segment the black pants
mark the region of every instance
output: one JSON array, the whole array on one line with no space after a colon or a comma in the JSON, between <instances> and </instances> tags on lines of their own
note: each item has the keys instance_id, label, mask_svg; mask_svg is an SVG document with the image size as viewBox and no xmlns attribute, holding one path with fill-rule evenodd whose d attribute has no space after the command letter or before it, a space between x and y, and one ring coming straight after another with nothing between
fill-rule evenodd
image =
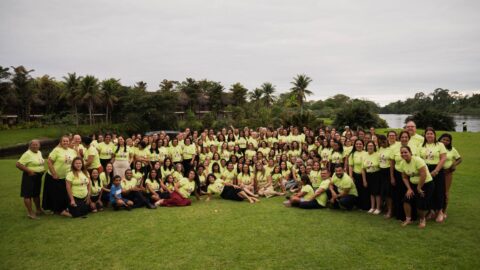
<instances>
[{"instance_id":1,"label":"black pants","mask_svg":"<svg viewBox=\"0 0 480 270\"><path fill-rule=\"evenodd\" d=\"M299 203L298 207L304 209L318 209L325 208L325 207L319 204L315 198L314 200L308 201L304 201Z\"/></svg>"},{"instance_id":2,"label":"black pants","mask_svg":"<svg viewBox=\"0 0 480 270\"><path fill-rule=\"evenodd\" d=\"M190 170L192 166L191 165L192 159L186 159L182 161L182 163L184 170L184 176L187 177L188 177L189 170Z\"/></svg>"},{"instance_id":3,"label":"black pants","mask_svg":"<svg viewBox=\"0 0 480 270\"><path fill-rule=\"evenodd\" d=\"M20 196L24 198L35 198L40 196L43 173L35 173L35 174L31 176L29 175L25 172L23 172L22 177L21 188L21 192Z\"/></svg>"},{"instance_id":4,"label":"black pants","mask_svg":"<svg viewBox=\"0 0 480 270\"><path fill-rule=\"evenodd\" d=\"M395 217L399 220L405 220L405 215L403 205L403 203L406 191L406 187L403 182L402 178L402 174L398 171L394 169L395 186L392 187L392 193L393 209Z\"/></svg>"},{"instance_id":5,"label":"black pants","mask_svg":"<svg viewBox=\"0 0 480 270\"><path fill-rule=\"evenodd\" d=\"M131 191L126 195L123 197L125 198L132 201L134 203L133 207L136 208L138 208L146 206L149 204L149 200L141 193L143 192L135 191Z\"/></svg>"},{"instance_id":6,"label":"black pants","mask_svg":"<svg viewBox=\"0 0 480 270\"><path fill-rule=\"evenodd\" d=\"M69 203L68 208L68 209L73 218L84 216L85 216L89 213L90 209L89 205L85 202L85 198L80 198L74 197L75 202L77 206L75 207L71 206Z\"/></svg>"},{"instance_id":7,"label":"black pants","mask_svg":"<svg viewBox=\"0 0 480 270\"><path fill-rule=\"evenodd\" d=\"M433 190L433 194L432 198L430 202L430 209L436 211L442 210L443 209L445 205L446 197L445 192L446 194L445 179L445 174L443 169L441 169L438 174L434 177L433 178L434 187ZM435 169L437 165L428 165L428 170L429 168L430 173Z\"/></svg>"},{"instance_id":8,"label":"black pants","mask_svg":"<svg viewBox=\"0 0 480 270\"><path fill-rule=\"evenodd\" d=\"M369 210L370 208L370 194L363 184L363 179L361 174L353 173L354 183L355 183L358 194L356 201L357 208L361 209L362 210Z\"/></svg>"},{"instance_id":9,"label":"black pants","mask_svg":"<svg viewBox=\"0 0 480 270\"><path fill-rule=\"evenodd\" d=\"M356 197L352 195L348 195L337 199L334 203L333 206L334 209L338 209L342 208L348 210L352 210L355 205L356 205L357 197ZM329 201L332 197L332 195L330 190L326 190L328 199ZM338 190L336 186L334 186L334 190L338 195Z\"/></svg>"},{"instance_id":10,"label":"black pants","mask_svg":"<svg viewBox=\"0 0 480 270\"><path fill-rule=\"evenodd\" d=\"M68 203L68 195L66 189L65 179L59 179L55 180L48 172L45 176L42 204L42 208L46 210L50 210L56 213L59 213L67 209Z\"/></svg>"}]
</instances>

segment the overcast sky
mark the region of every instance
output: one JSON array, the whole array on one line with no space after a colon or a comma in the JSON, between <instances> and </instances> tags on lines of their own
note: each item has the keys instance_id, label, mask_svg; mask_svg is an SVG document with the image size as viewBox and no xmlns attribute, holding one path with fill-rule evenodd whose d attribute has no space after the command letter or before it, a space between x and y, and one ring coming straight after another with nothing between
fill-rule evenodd
<instances>
[{"instance_id":1,"label":"overcast sky","mask_svg":"<svg viewBox=\"0 0 480 270\"><path fill-rule=\"evenodd\" d=\"M480 0L456 1L450 0L416 1L274 1L268 0L192 1L171 0L99 1L0 0L0 66L24 65L35 70L34 76L48 74L59 80L70 71L82 75L91 74L103 79L111 77L120 78L123 84L131 85L140 80L147 82L149 90L156 90L162 79L183 80L187 77L220 81L228 88L232 83L240 82L251 90L267 81L273 83L279 93L288 90L295 74L305 73L313 79L310 89L315 93L308 99L323 99L341 93L354 97L370 99L382 104L412 96L419 91L430 92L439 87L471 93L480 90Z\"/></svg>"}]
</instances>

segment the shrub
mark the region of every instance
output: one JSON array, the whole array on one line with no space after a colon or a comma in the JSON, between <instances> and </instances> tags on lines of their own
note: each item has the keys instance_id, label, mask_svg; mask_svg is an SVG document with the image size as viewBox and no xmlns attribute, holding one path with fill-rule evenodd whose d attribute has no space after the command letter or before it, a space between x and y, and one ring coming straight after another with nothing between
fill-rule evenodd
<instances>
[{"instance_id":1,"label":"shrub","mask_svg":"<svg viewBox=\"0 0 480 270\"><path fill-rule=\"evenodd\" d=\"M456 125L453 119L453 117L443 112L433 109L427 108L414 113L412 116L407 117L405 123L411 120L415 122L418 128L424 129L427 127L431 127L437 130L454 131Z\"/></svg>"},{"instance_id":2,"label":"shrub","mask_svg":"<svg viewBox=\"0 0 480 270\"><path fill-rule=\"evenodd\" d=\"M354 100L346 105L337 112L333 124L335 126L338 128L342 128L345 126L349 126L354 129L360 128L367 129L371 127L382 128L388 127L386 121L380 118L373 107L368 103L364 101L360 100Z\"/></svg>"}]
</instances>

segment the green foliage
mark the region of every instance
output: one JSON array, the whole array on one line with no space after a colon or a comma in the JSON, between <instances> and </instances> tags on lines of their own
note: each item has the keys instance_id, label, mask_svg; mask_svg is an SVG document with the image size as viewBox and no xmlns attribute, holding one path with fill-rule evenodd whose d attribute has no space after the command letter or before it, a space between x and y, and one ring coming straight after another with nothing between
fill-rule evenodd
<instances>
[{"instance_id":1,"label":"green foliage","mask_svg":"<svg viewBox=\"0 0 480 270\"><path fill-rule=\"evenodd\" d=\"M433 109L426 108L416 112L405 120L405 123L411 120L415 122L418 128L424 129L427 127L432 127L436 130L454 131L456 125L453 119L453 117L441 111Z\"/></svg>"},{"instance_id":2,"label":"green foliage","mask_svg":"<svg viewBox=\"0 0 480 270\"><path fill-rule=\"evenodd\" d=\"M423 92L417 92L413 98L409 98L404 101L400 101L393 102L381 108L381 113L387 113L410 114L427 108L451 114L455 113L462 114L472 114L476 115L480 114L480 94L476 93L471 95L463 95L456 91L451 91L447 89L438 88L428 95Z\"/></svg>"},{"instance_id":3,"label":"green foliage","mask_svg":"<svg viewBox=\"0 0 480 270\"><path fill-rule=\"evenodd\" d=\"M237 106L245 104L246 102L248 90L242 84L237 82L231 86L230 91L232 95L233 103L233 105Z\"/></svg>"},{"instance_id":4,"label":"green foliage","mask_svg":"<svg viewBox=\"0 0 480 270\"><path fill-rule=\"evenodd\" d=\"M361 100L356 99L344 105L341 109L339 109L336 113L335 119L333 125L338 128L341 128L347 125L354 129L361 128L366 129L372 127L380 128L384 127L388 127L386 122L378 116L375 111L375 106L370 102L368 102Z\"/></svg>"}]
</instances>

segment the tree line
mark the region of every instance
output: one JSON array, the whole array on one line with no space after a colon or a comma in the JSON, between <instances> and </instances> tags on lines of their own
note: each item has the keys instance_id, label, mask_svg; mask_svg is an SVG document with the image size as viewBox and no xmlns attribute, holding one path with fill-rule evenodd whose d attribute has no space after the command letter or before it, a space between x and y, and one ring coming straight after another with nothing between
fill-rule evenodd
<instances>
[{"instance_id":1,"label":"tree line","mask_svg":"<svg viewBox=\"0 0 480 270\"><path fill-rule=\"evenodd\" d=\"M451 91L447 89L437 88L433 92L428 94L421 92L416 93L413 98L407 98L406 100L393 102L381 108L379 112L389 114L411 114L422 111L426 108L432 110L450 114L480 115L480 93L475 93L471 95L464 95L456 91Z\"/></svg>"},{"instance_id":2,"label":"tree line","mask_svg":"<svg viewBox=\"0 0 480 270\"><path fill-rule=\"evenodd\" d=\"M370 126L385 127L386 123L378 117L379 106L372 101L352 99L344 95L337 95L325 100L306 101L306 97L313 93L309 88L313 79L302 73L292 79L290 89L283 93L278 93L277 87L270 82L266 82L255 88L250 90L238 82L233 84L227 89L219 82L205 79L199 80L188 78L182 81L162 80L155 91L147 91L147 83L140 81L131 86L122 85L119 78L111 78L101 80L92 75L81 76L75 73L68 73L59 80L48 75L33 78L33 70L23 66L11 67L0 67L0 114L17 114L21 122L29 122L31 114L43 114L42 121L48 124L67 124L72 125L87 124L91 125L101 123L108 124L121 123L126 130L176 129L188 127L196 129L207 127L217 128L232 125L256 127L261 126L279 126L298 125L321 126L324 118L335 119L335 124L366 128Z\"/></svg>"}]
</instances>

